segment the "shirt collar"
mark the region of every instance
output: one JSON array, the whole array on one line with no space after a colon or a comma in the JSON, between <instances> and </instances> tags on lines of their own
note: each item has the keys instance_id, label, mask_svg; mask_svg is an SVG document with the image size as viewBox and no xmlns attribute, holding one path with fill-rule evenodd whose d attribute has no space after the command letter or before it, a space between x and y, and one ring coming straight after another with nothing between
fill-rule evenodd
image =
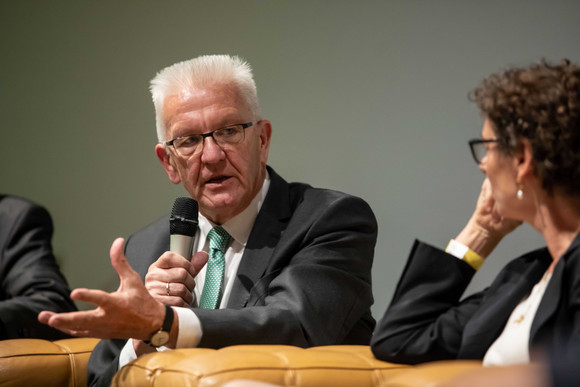
<instances>
[{"instance_id":1,"label":"shirt collar","mask_svg":"<svg viewBox=\"0 0 580 387\"><path fill-rule=\"evenodd\" d=\"M256 195L248 206L240 213L221 225L231 236L235 240L239 243L245 246L247 242L255 220L261 208L269 189L270 181L269 173L266 170L266 175L261 189ZM201 232L201 234L207 236L209 232L215 225L199 212L199 225Z\"/></svg>"}]
</instances>

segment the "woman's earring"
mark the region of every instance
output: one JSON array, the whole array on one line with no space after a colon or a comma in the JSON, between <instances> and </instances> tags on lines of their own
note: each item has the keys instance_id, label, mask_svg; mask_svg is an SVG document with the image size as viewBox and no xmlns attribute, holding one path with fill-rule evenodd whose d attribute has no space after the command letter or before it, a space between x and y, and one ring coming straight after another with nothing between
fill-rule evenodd
<instances>
[{"instance_id":1,"label":"woman's earring","mask_svg":"<svg viewBox=\"0 0 580 387\"><path fill-rule=\"evenodd\" d=\"M518 190L517 188L516 196L518 200L522 200L524 196L523 190L523 186L522 184L518 184Z\"/></svg>"}]
</instances>

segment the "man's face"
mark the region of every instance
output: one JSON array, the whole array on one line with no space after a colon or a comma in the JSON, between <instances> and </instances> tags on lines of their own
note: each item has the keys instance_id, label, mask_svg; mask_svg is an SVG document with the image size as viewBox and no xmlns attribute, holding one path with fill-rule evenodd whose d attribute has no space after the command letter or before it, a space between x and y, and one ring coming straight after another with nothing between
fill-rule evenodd
<instances>
[{"instance_id":1,"label":"man's face","mask_svg":"<svg viewBox=\"0 0 580 387\"><path fill-rule=\"evenodd\" d=\"M244 140L224 150L209 136L204 141L203 151L186 158L179 156L173 148L159 143L156 147L156 153L173 184L182 183L191 196L198 201L200 212L214 223L222 224L245 209L261 188L264 178L271 134L271 125L266 119L257 123L250 109L236 88L225 86L217 86L209 89L189 91L167 97L164 104L163 115L168 140L178 137L194 134L204 134L229 125L254 122L253 126L246 128Z\"/></svg>"}]
</instances>

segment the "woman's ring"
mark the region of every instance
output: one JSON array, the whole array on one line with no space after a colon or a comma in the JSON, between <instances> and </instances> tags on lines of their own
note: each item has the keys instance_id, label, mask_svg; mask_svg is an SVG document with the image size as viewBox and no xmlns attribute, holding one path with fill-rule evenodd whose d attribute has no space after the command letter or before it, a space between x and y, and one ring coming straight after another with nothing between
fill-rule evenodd
<instances>
[{"instance_id":1,"label":"woman's ring","mask_svg":"<svg viewBox=\"0 0 580 387\"><path fill-rule=\"evenodd\" d=\"M166 284L165 291L166 289L166 295L169 296L170 294L170 285L168 281Z\"/></svg>"}]
</instances>

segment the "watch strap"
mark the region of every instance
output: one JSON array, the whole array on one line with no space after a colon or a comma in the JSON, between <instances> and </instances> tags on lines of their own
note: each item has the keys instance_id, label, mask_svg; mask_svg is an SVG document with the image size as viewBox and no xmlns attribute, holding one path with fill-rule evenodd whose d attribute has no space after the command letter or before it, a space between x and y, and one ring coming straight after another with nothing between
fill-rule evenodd
<instances>
[{"instance_id":1,"label":"watch strap","mask_svg":"<svg viewBox=\"0 0 580 387\"><path fill-rule=\"evenodd\" d=\"M166 305L165 306L166 311L163 324L161 330L169 333L174 319L174 312L173 310L170 306Z\"/></svg>"},{"instance_id":2,"label":"watch strap","mask_svg":"<svg viewBox=\"0 0 580 387\"><path fill-rule=\"evenodd\" d=\"M174 313L173 309L169 306L165 304L165 315L164 320L162 326L159 330L154 332L149 340L144 340L145 343L152 346L151 342L153 337L160 332L165 332L168 334L170 333L171 327L173 323L174 317Z\"/></svg>"}]
</instances>

